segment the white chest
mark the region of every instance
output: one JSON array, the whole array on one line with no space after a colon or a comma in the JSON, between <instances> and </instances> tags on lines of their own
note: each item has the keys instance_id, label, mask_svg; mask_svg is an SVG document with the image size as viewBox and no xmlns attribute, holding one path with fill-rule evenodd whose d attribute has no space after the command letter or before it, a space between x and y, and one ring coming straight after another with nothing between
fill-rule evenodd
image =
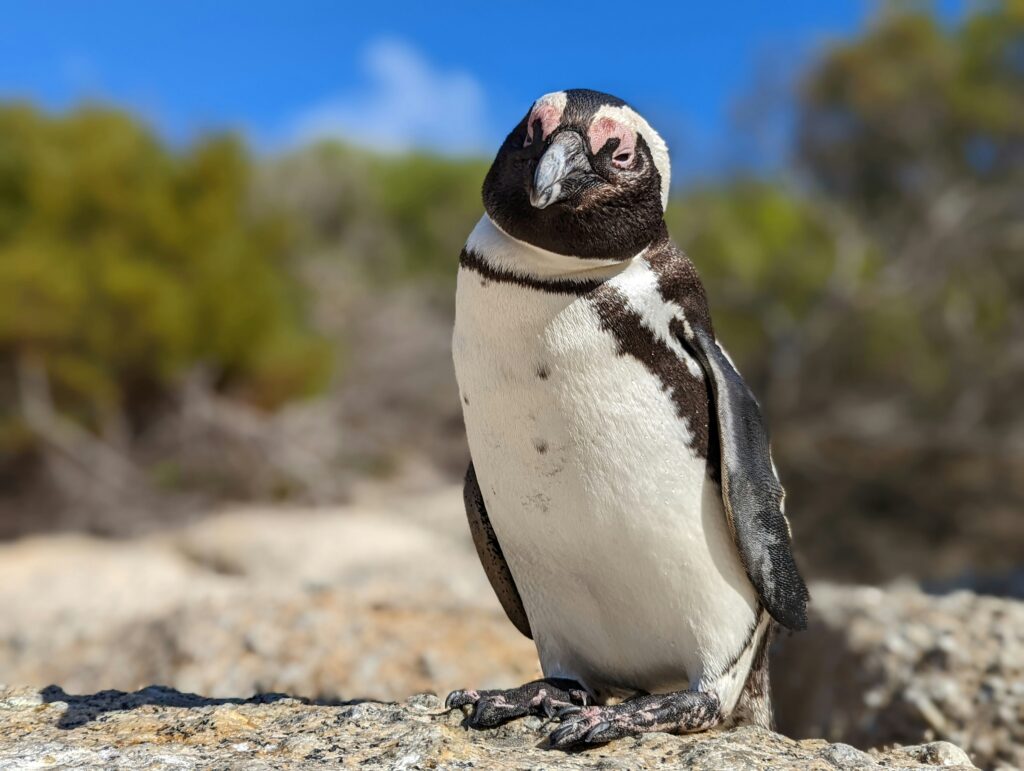
<instances>
[{"instance_id":1,"label":"white chest","mask_svg":"<svg viewBox=\"0 0 1024 771\"><path fill-rule=\"evenodd\" d=\"M718 487L707 478L705 461L691 450L690 428L679 416L663 385L638 358L622 354L620 342L603 328L595 305L585 297L541 291L509 282L488 280L474 270L459 271L453 351L470 448L489 515L524 602L546 674L575 677L597 689L662 691L681 687L723 667L742 647L754 621L756 602L727 530ZM652 328L662 326L657 303L645 295L642 264L614 279ZM679 367L694 366L680 350Z\"/></svg>"}]
</instances>

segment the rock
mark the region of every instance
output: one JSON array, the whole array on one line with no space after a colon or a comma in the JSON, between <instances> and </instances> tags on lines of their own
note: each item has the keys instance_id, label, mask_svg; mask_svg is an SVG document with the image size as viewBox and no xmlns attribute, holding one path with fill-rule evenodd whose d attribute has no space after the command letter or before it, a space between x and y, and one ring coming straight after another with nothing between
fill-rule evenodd
<instances>
[{"instance_id":1,"label":"rock","mask_svg":"<svg viewBox=\"0 0 1024 771\"><path fill-rule=\"evenodd\" d=\"M68 693L90 694L112 688L137 693L152 683L231 702L201 706L238 711L238 700L267 690L330 703L360 699L399 701L418 691L514 686L539 675L535 649L505 618L477 561L464 520L460 490L445 489L435 494L396 500L380 497L344 507L313 510L236 508L162 535L116 541L76 536L37 537L0 546L0 682L43 687L55 682ZM814 585L810 631L780 638L772 669L781 732L794 737L822 737L841 743L815 751L824 768L881 762L866 749L896 743L915 746L938 738L956 743L978 764L1024 767L1023 604L966 593L935 597L909 587L884 590ZM927 744L935 762L965 762L950 745ZM910 766L920 761L906 749L886 755ZM114 709L89 722L91 727L122 713ZM165 703L161 709L199 708ZM523 730L540 724L525 720Z\"/></svg>"},{"instance_id":2,"label":"rock","mask_svg":"<svg viewBox=\"0 0 1024 771\"><path fill-rule=\"evenodd\" d=\"M1024 602L963 592L934 597L908 585L887 588L843 587L819 584L812 588L814 614L808 632L781 639L773 659L773 683L781 730L789 735L839 737L855 746L868 747L895 743L913 744L923 739L942 739L964 748L975 762L984 767L1024 768ZM952 762L963 763L966 755L950 743L927 745Z\"/></svg>"},{"instance_id":3,"label":"rock","mask_svg":"<svg viewBox=\"0 0 1024 771\"><path fill-rule=\"evenodd\" d=\"M155 681L216 697L245 696L261 690L285 691L309 697L400 699L417 690L509 686L539 674L534 647L505 620L477 560L461 509L461 492L447 492L404 509L402 504L323 511L231 510L165 536L119 541L73 536L41 537L0 545L0 682L45 686L55 682L74 693L112 688L135 690ZM447 531L438 522L442 514L453 522Z\"/></svg>"},{"instance_id":4,"label":"rock","mask_svg":"<svg viewBox=\"0 0 1024 771\"><path fill-rule=\"evenodd\" d=\"M850 768L873 767L878 765L869 754L844 743L836 743L829 746L823 753L823 757L835 766L839 767Z\"/></svg>"},{"instance_id":5,"label":"rock","mask_svg":"<svg viewBox=\"0 0 1024 771\"><path fill-rule=\"evenodd\" d=\"M931 743L898 748L897 752L917 761L932 765L943 766L958 766L969 765L971 762L967 754L961 749L955 745L945 741L936 741Z\"/></svg>"},{"instance_id":6,"label":"rock","mask_svg":"<svg viewBox=\"0 0 1024 771\"><path fill-rule=\"evenodd\" d=\"M150 687L134 693L110 692L74 697L55 687L39 691L20 689L0 691L0 769L59 768L147 771L174 768L244 769L251 771L278 769L359 768L365 771L407 769L547 769L652 769L685 768L697 771L820 770L879 768L974 768L968 764L943 764L945 748L933 746L870 754L819 740L795 741L761 729L745 728L679 737L653 734L568 754L543 748L545 735L522 720L488 732L463 729L460 712L444 713L439 699L431 695L416 696L401 704L372 702L325 705L270 694L246 700L204 698L166 688Z\"/></svg>"}]
</instances>

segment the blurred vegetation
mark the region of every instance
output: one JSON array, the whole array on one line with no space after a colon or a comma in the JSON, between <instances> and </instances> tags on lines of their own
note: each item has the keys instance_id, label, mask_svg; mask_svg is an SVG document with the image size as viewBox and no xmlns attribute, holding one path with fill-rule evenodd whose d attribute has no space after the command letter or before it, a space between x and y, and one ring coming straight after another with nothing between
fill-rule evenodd
<instances>
[{"instance_id":1,"label":"blurred vegetation","mask_svg":"<svg viewBox=\"0 0 1024 771\"><path fill-rule=\"evenodd\" d=\"M977 3L960 24L941 23L925 3L888 5L862 37L829 47L799 82L793 167L789 183L733 181L682 196L669 209L670 227L704 274L721 336L737 357L770 416L802 548L815 571L842 578L879 579L906 571L924 575L952 575L972 565L992 571L1024 562L1024 537L1018 523L1024 495L1024 302L1024 2Z\"/></svg>"},{"instance_id":2,"label":"blurred vegetation","mask_svg":"<svg viewBox=\"0 0 1024 771\"><path fill-rule=\"evenodd\" d=\"M88 108L54 118L24 104L0 107L0 394L0 450L10 453L31 448L33 440L22 419L19 389L26 367L43 376L57 411L91 429L98 430L113 416L142 423L179 382L185 371L200 364L209 368L218 387L269 408L321 386L330 364L323 345L302 322L300 289L288 270L286 221L273 218L253 219L248 205L251 162L235 138L211 138L182 153L173 153L134 119L112 109Z\"/></svg>"},{"instance_id":3,"label":"blurred vegetation","mask_svg":"<svg viewBox=\"0 0 1024 771\"><path fill-rule=\"evenodd\" d=\"M482 159L460 160L421 154L379 156L335 142L323 142L267 163L263 171L260 200L269 208L286 215L300 228L303 253L330 253L334 259L343 260L361 276L382 285L410 282L443 285L447 297L454 264L467 234L481 214L480 187L490 162Z\"/></svg>"},{"instance_id":4,"label":"blurred vegetation","mask_svg":"<svg viewBox=\"0 0 1024 771\"><path fill-rule=\"evenodd\" d=\"M925 13L887 15L868 37L833 49L805 83L801 108L798 151L801 165L816 190L849 215L879 246L879 259L872 267L872 290L862 301L865 334L872 336L865 363L877 366L878 387L913 394L913 408L932 418L962 410L968 425L1001 428L1006 420L1019 415L1013 397L1024 376L1024 325L1020 306L1024 281L1024 2L986 3L960 26L949 30Z\"/></svg>"},{"instance_id":5,"label":"blurred vegetation","mask_svg":"<svg viewBox=\"0 0 1024 771\"><path fill-rule=\"evenodd\" d=\"M92 107L56 117L14 104L0 111L0 451L39 449L41 429L24 386L47 382L55 411L110 447L111 424L127 421L137 439L117 446L141 465L159 461L163 487L217 478L217 495L336 498L338 474L393 471L398 457L417 453L452 476L463 465L465 452L448 351L454 270L459 250L481 211L479 187L489 162L420 155L385 156L326 142L270 158L252 160L237 139L215 136L183 151L171 150L127 114ZM903 569L936 576L957 573L983 555L989 567L1024 563L1024 536L1017 525L1024 495L1024 253L1024 1L976 3L957 23L939 22L926 3L886 5L862 36L830 46L804 72L797 87L792 165L776 179L730 178L675 194L667 215L671 232L702 270L720 333L769 413L801 547L814 573L873 580ZM230 476L224 467L239 445L250 448ZM166 414L179 416L168 433Z\"/></svg>"}]
</instances>

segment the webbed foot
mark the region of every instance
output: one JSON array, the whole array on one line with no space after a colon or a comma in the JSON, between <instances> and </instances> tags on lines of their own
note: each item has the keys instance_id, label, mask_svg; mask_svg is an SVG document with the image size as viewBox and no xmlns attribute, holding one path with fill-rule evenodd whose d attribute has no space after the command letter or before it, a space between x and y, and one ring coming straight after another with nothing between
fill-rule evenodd
<instances>
[{"instance_id":1,"label":"webbed foot","mask_svg":"<svg viewBox=\"0 0 1024 771\"><path fill-rule=\"evenodd\" d=\"M650 732L687 733L709 729L721 720L719 700L714 694L694 691L681 691L676 693L643 695L619 704L608 706L586 706L573 710L563 710L562 723L548 738L551 748L564 749L583 744L595 744Z\"/></svg>"},{"instance_id":2,"label":"webbed foot","mask_svg":"<svg viewBox=\"0 0 1024 771\"><path fill-rule=\"evenodd\" d=\"M591 701L590 695L576 681L560 678L551 678L529 682L516 688L505 690L456 690L448 695L445 705L450 709L472 706L472 712L467 716L466 725L476 728L493 727L522 716L535 715L551 718L565 708L585 706Z\"/></svg>"}]
</instances>

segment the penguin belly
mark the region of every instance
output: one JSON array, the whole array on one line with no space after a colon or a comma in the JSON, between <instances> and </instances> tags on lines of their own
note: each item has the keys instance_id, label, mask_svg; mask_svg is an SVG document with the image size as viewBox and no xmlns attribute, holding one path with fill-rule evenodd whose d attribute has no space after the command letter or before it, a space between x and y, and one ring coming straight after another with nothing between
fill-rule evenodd
<instances>
[{"instance_id":1,"label":"penguin belly","mask_svg":"<svg viewBox=\"0 0 1024 771\"><path fill-rule=\"evenodd\" d=\"M758 625L759 602L741 564L726 519L718 485L708 474L708 463L692 449L692 427L678 413L667 388L639 357L624 354L621 341L603 327L598 307L589 296L546 291L512 282L487 280L471 269L459 270L453 351L470 449L488 514L523 601L545 676L574 678L600 697L695 688L731 669L746 649ZM640 266L630 266L615 282L654 327L661 311ZM680 349L678 365L692 373L700 368Z\"/></svg>"}]
</instances>

